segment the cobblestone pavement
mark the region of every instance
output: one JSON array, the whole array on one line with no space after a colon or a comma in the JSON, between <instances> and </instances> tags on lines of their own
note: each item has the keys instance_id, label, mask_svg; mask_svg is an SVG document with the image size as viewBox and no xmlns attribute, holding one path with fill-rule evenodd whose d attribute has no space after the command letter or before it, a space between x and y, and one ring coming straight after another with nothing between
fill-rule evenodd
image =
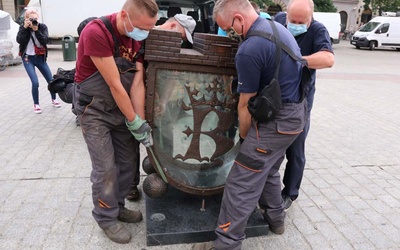
<instances>
[{"instance_id":1,"label":"cobblestone pavement","mask_svg":"<svg viewBox=\"0 0 400 250\"><path fill-rule=\"evenodd\" d=\"M400 249L400 103L398 99L400 88L399 52L391 50L357 50L345 40L335 46L336 61L334 68L319 70L318 75L316 98L312 115L312 125L307 144L308 159L300 196L287 213L286 232L282 235L270 235L246 239L242 249ZM92 217L91 184L89 178L91 167L89 156L79 127L75 126L75 119L66 103L60 109L52 108L44 79L40 77L40 103L43 111L41 115L34 114L30 89L30 82L22 65L8 67L0 73L0 105L2 112L0 119L0 249L165 249L181 250L190 249L191 244L182 244L151 247L146 246L146 222L128 226L134 236L130 244L122 245L111 242L99 228ZM74 67L75 62L62 61L62 50L55 45L49 52L49 65L54 73L59 66L66 69ZM143 198L139 203L127 202L128 207L145 211Z\"/></svg>"}]
</instances>

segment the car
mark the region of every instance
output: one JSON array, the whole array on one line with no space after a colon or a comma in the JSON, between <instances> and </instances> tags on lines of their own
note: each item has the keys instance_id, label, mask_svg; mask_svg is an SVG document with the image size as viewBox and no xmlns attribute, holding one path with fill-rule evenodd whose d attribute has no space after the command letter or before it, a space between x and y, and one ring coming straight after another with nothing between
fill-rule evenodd
<instances>
[{"instance_id":1,"label":"car","mask_svg":"<svg viewBox=\"0 0 400 250\"><path fill-rule=\"evenodd\" d=\"M350 43L358 49L362 47L366 47L372 50L379 47L384 48L394 48L399 51L400 49L400 17L383 17L379 16L372 19L364 26L353 35Z\"/></svg>"},{"instance_id":2,"label":"car","mask_svg":"<svg viewBox=\"0 0 400 250\"><path fill-rule=\"evenodd\" d=\"M10 13L0 10L0 71L4 70L7 66L21 64L21 59L19 55L18 56L19 50L19 45L16 41L16 37L19 29L19 25L12 20Z\"/></svg>"},{"instance_id":3,"label":"car","mask_svg":"<svg viewBox=\"0 0 400 250\"><path fill-rule=\"evenodd\" d=\"M194 32L217 34L217 26L215 22L212 17L213 13L213 8L216 1L210 0L174 0L168 1L156 0L159 7L159 11L158 15L159 19L156 25L162 24L164 22L169 18L179 13L188 15L193 17L197 23Z\"/></svg>"}]
</instances>

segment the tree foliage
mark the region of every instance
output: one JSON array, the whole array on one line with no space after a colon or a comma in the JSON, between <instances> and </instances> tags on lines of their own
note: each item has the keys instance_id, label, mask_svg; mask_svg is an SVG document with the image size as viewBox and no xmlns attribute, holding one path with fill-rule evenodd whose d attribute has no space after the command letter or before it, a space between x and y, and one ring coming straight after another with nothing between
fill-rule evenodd
<instances>
[{"instance_id":1,"label":"tree foliage","mask_svg":"<svg viewBox=\"0 0 400 250\"><path fill-rule=\"evenodd\" d=\"M315 10L317 12L336 12L337 10L335 6L333 5L332 0L314 0ZM262 9L263 9L269 6L275 6L276 4L271 0L251 0L257 3L260 7ZM391 0L394 1L400 1L400 0ZM385 0L380 0L383 1Z\"/></svg>"},{"instance_id":2,"label":"tree foliage","mask_svg":"<svg viewBox=\"0 0 400 250\"><path fill-rule=\"evenodd\" d=\"M400 11L400 0L376 0L372 1L372 11L374 12L378 12L380 16L382 12L395 12ZM366 2L365 0L364 2Z\"/></svg>"},{"instance_id":3,"label":"tree foliage","mask_svg":"<svg viewBox=\"0 0 400 250\"><path fill-rule=\"evenodd\" d=\"M364 4L363 6L364 10L366 10L370 9L370 6L371 0L365 0L364 1L363 0Z\"/></svg>"},{"instance_id":4,"label":"tree foliage","mask_svg":"<svg viewBox=\"0 0 400 250\"><path fill-rule=\"evenodd\" d=\"M257 5L261 8L259 9L263 9L269 6L275 6L276 4L271 0L250 0L252 1L256 3L257 3Z\"/></svg>"},{"instance_id":5,"label":"tree foliage","mask_svg":"<svg viewBox=\"0 0 400 250\"><path fill-rule=\"evenodd\" d=\"M317 12L336 12L337 10L337 8L333 5L332 0L314 0L314 11Z\"/></svg>"}]
</instances>

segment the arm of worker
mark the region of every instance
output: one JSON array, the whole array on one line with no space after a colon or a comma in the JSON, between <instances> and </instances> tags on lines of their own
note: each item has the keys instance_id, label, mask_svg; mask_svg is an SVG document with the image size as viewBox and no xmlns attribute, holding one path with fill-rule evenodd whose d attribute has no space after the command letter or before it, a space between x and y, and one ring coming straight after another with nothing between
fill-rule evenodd
<instances>
[{"instance_id":1,"label":"arm of worker","mask_svg":"<svg viewBox=\"0 0 400 250\"><path fill-rule=\"evenodd\" d=\"M134 76L132 84L130 90L130 103L136 113L136 114L133 120L127 119L126 124L129 130L136 139L146 147L149 147L153 145L153 141L151 133L151 128L144 118L145 116L145 97L144 74L144 68L142 63L136 62L136 67L137 71Z\"/></svg>"},{"instance_id":2,"label":"arm of worker","mask_svg":"<svg viewBox=\"0 0 400 250\"><path fill-rule=\"evenodd\" d=\"M304 59L307 61L308 67L314 69L318 69L329 68L333 66L334 62L334 56L332 52L330 51L325 51L319 51L310 55L306 56L303 56L303 60Z\"/></svg>"},{"instance_id":3,"label":"arm of worker","mask_svg":"<svg viewBox=\"0 0 400 250\"><path fill-rule=\"evenodd\" d=\"M133 107L128 94L124 88L120 80L120 76L113 56L107 57L95 57L91 56L91 59L98 70L103 77L110 89L113 97L117 105L128 121L132 121L135 117L136 113Z\"/></svg>"},{"instance_id":4,"label":"arm of worker","mask_svg":"<svg viewBox=\"0 0 400 250\"><path fill-rule=\"evenodd\" d=\"M137 98L133 105L129 96L121 82L119 73L113 57L91 57L92 61L105 80L111 91L111 93L117 105L126 118L126 125L136 139L144 145L144 146L149 147L154 143L150 134L151 128L139 115L142 114L144 117L144 94L143 73L136 73L133 82L138 86L137 92L132 99ZM135 80L136 76L139 76L138 80ZM137 114L134 109L134 108L138 109ZM143 71L143 67L138 69Z\"/></svg>"},{"instance_id":5,"label":"arm of worker","mask_svg":"<svg viewBox=\"0 0 400 250\"><path fill-rule=\"evenodd\" d=\"M130 91L130 97L131 103L135 111L140 117L144 119L145 117L145 94L144 73L144 68L143 63L137 62L136 63L136 67L137 71L134 76Z\"/></svg>"},{"instance_id":6,"label":"arm of worker","mask_svg":"<svg viewBox=\"0 0 400 250\"><path fill-rule=\"evenodd\" d=\"M251 116L247 108L249 99L257 94L255 93L240 93L239 101L238 105L238 109L239 129L239 134L242 139L245 139L249 130L251 126Z\"/></svg>"}]
</instances>

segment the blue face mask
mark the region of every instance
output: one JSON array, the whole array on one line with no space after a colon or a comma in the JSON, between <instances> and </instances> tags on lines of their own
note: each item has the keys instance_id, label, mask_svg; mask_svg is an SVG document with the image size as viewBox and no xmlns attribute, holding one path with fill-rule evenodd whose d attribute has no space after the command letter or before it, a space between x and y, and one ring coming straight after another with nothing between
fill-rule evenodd
<instances>
[{"instance_id":1,"label":"blue face mask","mask_svg":"<svg viewBox=\"0 0 400 250\"><path fill-rule=\"evenodd\" d=\"M124 21L124 26L126 33L127 36L137 41L141 41L147 38L150 31L142 30L133 26L130 20L129 14L127 12L129 22L132 28L133 27L134 27L132 31L130 32L128 32L125 22Z\"/></svg>"},{"instance_id":2,"label":"blue face mask","mask_svg":"<svg viewBox=\"0 0 400 250\"><path fill-rule=\"evenodd\" d=\"M306 32L307 32L307 24L295 24L288 22L287 27L287 28L289 31L293 36L297 36Z\"/></svg>"}]
</instances>

